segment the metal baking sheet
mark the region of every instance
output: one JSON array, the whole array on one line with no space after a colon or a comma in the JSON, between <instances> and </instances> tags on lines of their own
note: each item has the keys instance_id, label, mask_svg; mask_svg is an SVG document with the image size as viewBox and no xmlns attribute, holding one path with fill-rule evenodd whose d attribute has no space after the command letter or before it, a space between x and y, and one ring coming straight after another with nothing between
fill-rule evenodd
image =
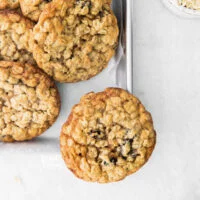
<instances>
[{"instance_id":1,"label":"metal baking sheet","mask_svg":"<svg viewBox=\"0 0 200 200\"><path fill-rule=\"evenodd\" d=\"M132 30L132 0L126 0L122 1L118 0L114 0L112 6L115 13L118 19L120 30L119 47L118 52L122 49L123 53L120 62L117 67L116 80L118 86L128 90L128 91L132 93L133 91L133 55Z\"/></svg>"},{"instance_id":2,"label":"metal baking sheet","mask_svg":"<svg viewBox=\"0 0 200 200\"><path fill-rule=\"evenodd\" d=\"M60 173L64 174L68 173L60 154L59 141L60 132L62 125L67 119L73 105L79 102L81 96L89 92L94 91L96 92L101 91L108 87L120 87L128 90L132 93L132 40L131 42L132 27L131 20L132 0L113 0L112 6L115 14L117 16L120 29L119 45L115 55L110 62L108 67L101 73L95 77L87 81L71 84L57 84L58 86L61 97L61 111L59 117L52 127L39 137L31 141L12 144L8 144L0 143L0 159L1 173L0 171L1 180L8 181L8 175L12 177L16 177L16 180L24 179L34 181L40 172L44 178L48 178L50 172L53 170L61 171ZM18 191L13 184L9 186L13 194ZM27 193L31 193L31 188L25 188ZM74 176L69 176L69 185L71 180ZM37 181L39 186L43 181Z\"/></svg>"},{"instance_id":3,"label":"metal baking sheet","mask_svg":"<svg viewBox=\"0 0 200 200\"><path fill-rule=\"evenodd\" d=\"M192 18L200 18L200 12L199 10L195 10L187 8L183 6L181 6L178 4L178 0L162 0L162 1L167 8L175 14L181 17Z\"/></svg>"}]
</instances>

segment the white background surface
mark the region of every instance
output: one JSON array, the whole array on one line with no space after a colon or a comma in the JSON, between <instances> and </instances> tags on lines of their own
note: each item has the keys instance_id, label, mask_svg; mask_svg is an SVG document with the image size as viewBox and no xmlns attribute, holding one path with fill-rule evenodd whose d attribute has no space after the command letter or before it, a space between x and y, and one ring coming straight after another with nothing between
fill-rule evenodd
<instances>
[{"instance_id":1,"label":"white background surface","mask_svg":"<svg viewBox=\"0 0 200 200\"><path fill-rule=\"evenodd\" d=\"M159 0L134 0L134 9L133 7L134 18L134 94L139 97L147 108L152 114L157 134L157 146L150 160L140 171L121 182L112 184L102 185L84 182L74 177L66 168L60 156L58 139L61 125L66 120L69 110L73 104L78 102L79 97L85 93L96 88L103 89L104 85L98 77L82 85L69 85L61 88L62 97L62 101L66 102L62 108L61 114L56 124L43 136L29 143L15 144L4 144L0 143L0 186L1 190L0 197L1 200L59 200L67 199L72 200L77 200L81 199L86 200L119 200L123 199L130 200L200 200L200 194L200 83L200 20L182 19L170 13L162 4ZM103 82L110 86L112 85L106 70L102 73L105 77Z\"/></svg>"}]
</instances>

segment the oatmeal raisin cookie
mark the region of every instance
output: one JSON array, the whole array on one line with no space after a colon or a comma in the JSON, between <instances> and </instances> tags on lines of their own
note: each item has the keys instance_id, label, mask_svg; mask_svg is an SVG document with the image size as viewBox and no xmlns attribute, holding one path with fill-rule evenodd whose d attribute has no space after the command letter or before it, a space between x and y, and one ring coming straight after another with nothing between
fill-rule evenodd
<instances>
[{"instance_id":1,"label":"oatmeal raisin cookie","mask_svg":"<svg viewBox=\"0 0 200 200\"><path fill-rule=\"evenodd\" d=\"M34 27L34 41L35 41L33 54L40 68L41 68L56 80L60 82L75 82L89 79L102 71L107 66L110 59L115 53L115 49L117 45L119 31L118 29L117 20L106 0L55 0L47 5L45 9L40 16L38 24Z\"/></svg>"},{"instance_id":2,"label":"oatmeal raisin cookie","mask_svg":"<svg viewBox=\"0 0 200 200\"><path fill-rule=\"evenodd\" d=\"M14 62L0 61L0 141L9 142L29 140L35 137L40 135L52 125L55 121L59 113L60 107L60 100L58 91L54 83L54 81L38 68L34 67L29 64L23 64Z\"/></svg>"},{"instance_id":3,"label":"oatmeal raisin cookie","mask_svg":"<svg viewBox=\"0 0 200 200\"><path fill-rule=\"evenodd\" d=\"M156 141L156 134L154 130L152 119L150 113L146 111L144 107L136 97L124 90L116 88L109 88L104 91L99 93L90 93L86 95L81 99L80 103L74 106L66 123L63 125L60 138L61 152L67 166L76 176L84 180L89 181L103 183L118 181L135 172L141 168L148 160L154 148Z\"/></svg>"}]
</instances>

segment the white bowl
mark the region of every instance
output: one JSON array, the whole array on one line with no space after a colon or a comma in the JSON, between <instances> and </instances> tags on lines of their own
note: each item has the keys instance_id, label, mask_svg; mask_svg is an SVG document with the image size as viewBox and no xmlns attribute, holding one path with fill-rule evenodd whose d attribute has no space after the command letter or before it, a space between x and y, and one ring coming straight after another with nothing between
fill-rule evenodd
<instances>
[{"instance_id":1,"label":"white bowl","mask_svg":"<svg viewBox=\"0 0 200 200\"><path fill-rule=\"evenodd\" d=\"M200 10L195 10L187 8L183 6L181 6L178 4L178 0L162 0L165 6L174 13L182 17L193 18L200 18Z\"/></svg>"}]
</instances>

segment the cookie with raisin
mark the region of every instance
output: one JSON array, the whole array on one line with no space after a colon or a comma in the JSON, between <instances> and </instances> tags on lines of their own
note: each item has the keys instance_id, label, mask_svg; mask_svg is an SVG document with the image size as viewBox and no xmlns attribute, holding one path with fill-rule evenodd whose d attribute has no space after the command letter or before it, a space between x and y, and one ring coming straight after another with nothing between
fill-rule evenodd
<instances>
[{"instance_id":1,"label":"cookie with raisin","mask_svg":"<svg viewBox=\"0 0 200 200\"><path fill-rule=\"evenodd\" d=\"M74 106L68 119L62 128L60 139L61 152L64 160L68 168L78 177L86 181L105 183L113 182L121 180L140 169L148 160L152 153L156 143L156 134L154 129L151 115L137 98L123 89L115 88L109 88L104 91L97 93L90 93L82 97L82 98L78 104Z\"/></svg>"},{"instance_id":2,"label":"cookie with raisin","mask_svg":"<svg viewBox=\"0 0 200 200\"><path fill-rule=\"evenodd\" d=\"M37 22L39 18L40 15L44 9L46 5L52 1L53 0L18 0L20 1L20 5L23 15L31 19L32 20ZM111 4L111 0L109 0L105 3ZM101 0L103 1L105 0Z\"/></svg>"},{"instance_id":3,"label":"cookie with raisin","mask_svg":"<svg viewBox=\"0 0 200 200\"><path fill-rule=\"evenodd\" d=\"M110 7L107 0L55 0L48 4L40 16L38 23L34 28L34 43L33 54L38 66L55 79L60 82L76 82L86 80L100 73L103 69L107 67L108 63L114 54L118 41L118 36L119 32L118 27L117 20Z\"/></svg>"}]
</instances>

